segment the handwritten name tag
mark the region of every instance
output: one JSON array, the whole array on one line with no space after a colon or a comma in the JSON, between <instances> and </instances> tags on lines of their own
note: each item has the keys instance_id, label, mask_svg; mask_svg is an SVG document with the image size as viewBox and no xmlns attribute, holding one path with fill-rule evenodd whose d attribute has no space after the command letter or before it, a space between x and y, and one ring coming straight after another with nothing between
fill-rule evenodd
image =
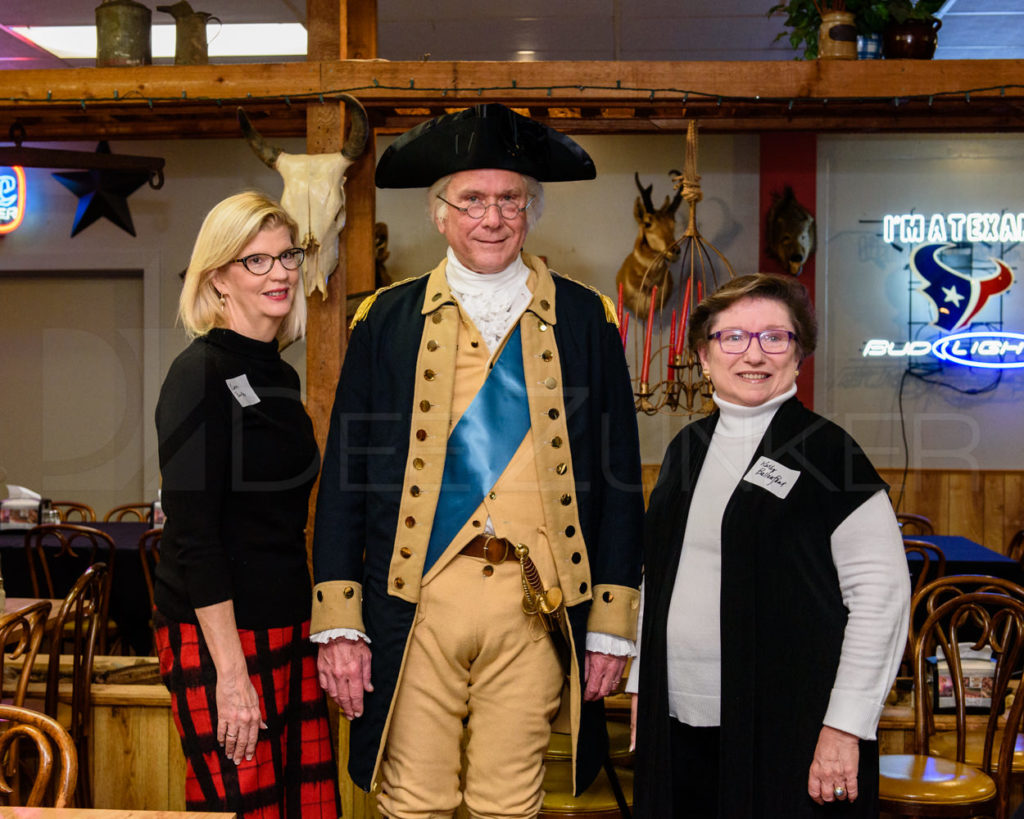
<instances>
[{"instance_id":1,"label":"handwritten name tag","mask_svg":"<svg viewBox=\"0 0 1024 819\"><path fill-rule=\"evenodd\" d=\"M766 457L761 457L753 466L744 477L744 480L763 488L780 498L786 498L800 475L799 471L788 468Z\"/></svg>"},{"instance_id":2,"label":"handwritten name tag","mask_svg":"<svg viewBox=\"0 0 1024 819\"><path fill-rule=\"evenodd\" d=\"M243 374L232 378L226 379L226 384L236 399L242 407L247 407L255 404L260 403L260 399L249 383L246 375Z\"/></svg>"}]
</instances>

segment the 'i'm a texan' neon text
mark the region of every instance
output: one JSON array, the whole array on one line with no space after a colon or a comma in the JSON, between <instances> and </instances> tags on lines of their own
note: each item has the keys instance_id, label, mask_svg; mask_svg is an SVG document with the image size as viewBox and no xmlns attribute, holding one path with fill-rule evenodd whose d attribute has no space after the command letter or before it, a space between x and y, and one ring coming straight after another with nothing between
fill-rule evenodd
<instances>
[{"instance_id":1,"label":"'i'm a texan' neon text","mask_svg":"<svg viewBox=\"0 0 1024 819\"><path fill-rule=\"evenodd\" d=\"M967 213L933 214L927 216L923 214L888 214L883 217L883 239L888 244L915 245L925 243L972 242L1007 243L1024 241L1024 213L994 213L974 212Z\"/></svg>"}]
</instances>

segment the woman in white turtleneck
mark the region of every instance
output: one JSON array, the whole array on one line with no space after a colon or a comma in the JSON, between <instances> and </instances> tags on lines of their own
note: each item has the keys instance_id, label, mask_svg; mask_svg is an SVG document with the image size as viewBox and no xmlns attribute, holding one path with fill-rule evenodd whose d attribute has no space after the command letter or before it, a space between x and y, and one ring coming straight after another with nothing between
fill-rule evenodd
<instances>
[{"instance_id":1,"label":"woman in white turtleneck","mask_svg":"<svg viewBox=\"0 0 1024 819\"><path fill-rule=\"evenodd\" d=\"M650 505L646 525L643 641L627 687L633 694L637 749L636 815L642 817L877 816L877 723L904 647L909 604L909 581L901 539L885 486L855 442L838 427L802 407L795 397L799 364L815 350L816 324L805 290L794 278L759 274L733 279L693 310L688 339L715 391L716 413L685 428L669 447Z\"/></svg>"}]
</instances>

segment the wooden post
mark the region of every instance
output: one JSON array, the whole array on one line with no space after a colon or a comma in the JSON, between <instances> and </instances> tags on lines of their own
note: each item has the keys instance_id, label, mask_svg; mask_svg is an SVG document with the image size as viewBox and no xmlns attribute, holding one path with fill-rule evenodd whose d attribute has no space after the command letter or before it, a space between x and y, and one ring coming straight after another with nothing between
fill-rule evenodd
<instances>
[{"instance_id":1,"label":"wooden post","mask_svg":"<svg viewBox=\"0 0 1024 819\"><path fill-rule=\"evenodd\" d=\"M346 347L350 294L374 289L374 240L375 197L373 182L375 143L371 126L365 152L348 170L345 184L346 206L346 224L340 236L338 266L328 280L326 298L315 292L308 300L308 312L306 362L306 405L313 422L317 441L322 453L325 445L336 387ZM308 61L327 61L376 57L376 0L307 0ZM345 135L344 103L324 104L307 109L307 153L340 151ZM378 816L373 799L357 788L347 774L348 723L331 704L332 721L337 728L337 751L343 816L356 819ZM307 528L307 553L311 561L312 524L318 489L318 484L311 494L309 524Z\"/></svg>"}]
</instances>

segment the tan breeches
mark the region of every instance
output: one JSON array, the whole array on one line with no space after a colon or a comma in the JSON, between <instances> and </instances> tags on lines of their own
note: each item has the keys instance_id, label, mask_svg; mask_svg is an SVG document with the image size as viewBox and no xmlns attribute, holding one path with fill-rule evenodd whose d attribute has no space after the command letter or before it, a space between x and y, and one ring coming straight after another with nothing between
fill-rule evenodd
<instances>
[{"instance_id":1,"label":"tan breeches","mask_svg":"<svg viewBox=\"0 0 1024 819\"><path fill-rule=\"evenodd\" d=\"M424 819L450 816L460 803L460 744L466 719L466 759L465 804L473 819L505 819L535 817L542 804L543 756L550 739L550 723L558 709L562 684L561 670L552 642L534 618L523 614L519 563L510 561L492 567L482 559L459 555L422 589L417 615L391 720L382 767L382 789L378 801L381 812L392 819Z\"/></svg>"}]
</instances>

